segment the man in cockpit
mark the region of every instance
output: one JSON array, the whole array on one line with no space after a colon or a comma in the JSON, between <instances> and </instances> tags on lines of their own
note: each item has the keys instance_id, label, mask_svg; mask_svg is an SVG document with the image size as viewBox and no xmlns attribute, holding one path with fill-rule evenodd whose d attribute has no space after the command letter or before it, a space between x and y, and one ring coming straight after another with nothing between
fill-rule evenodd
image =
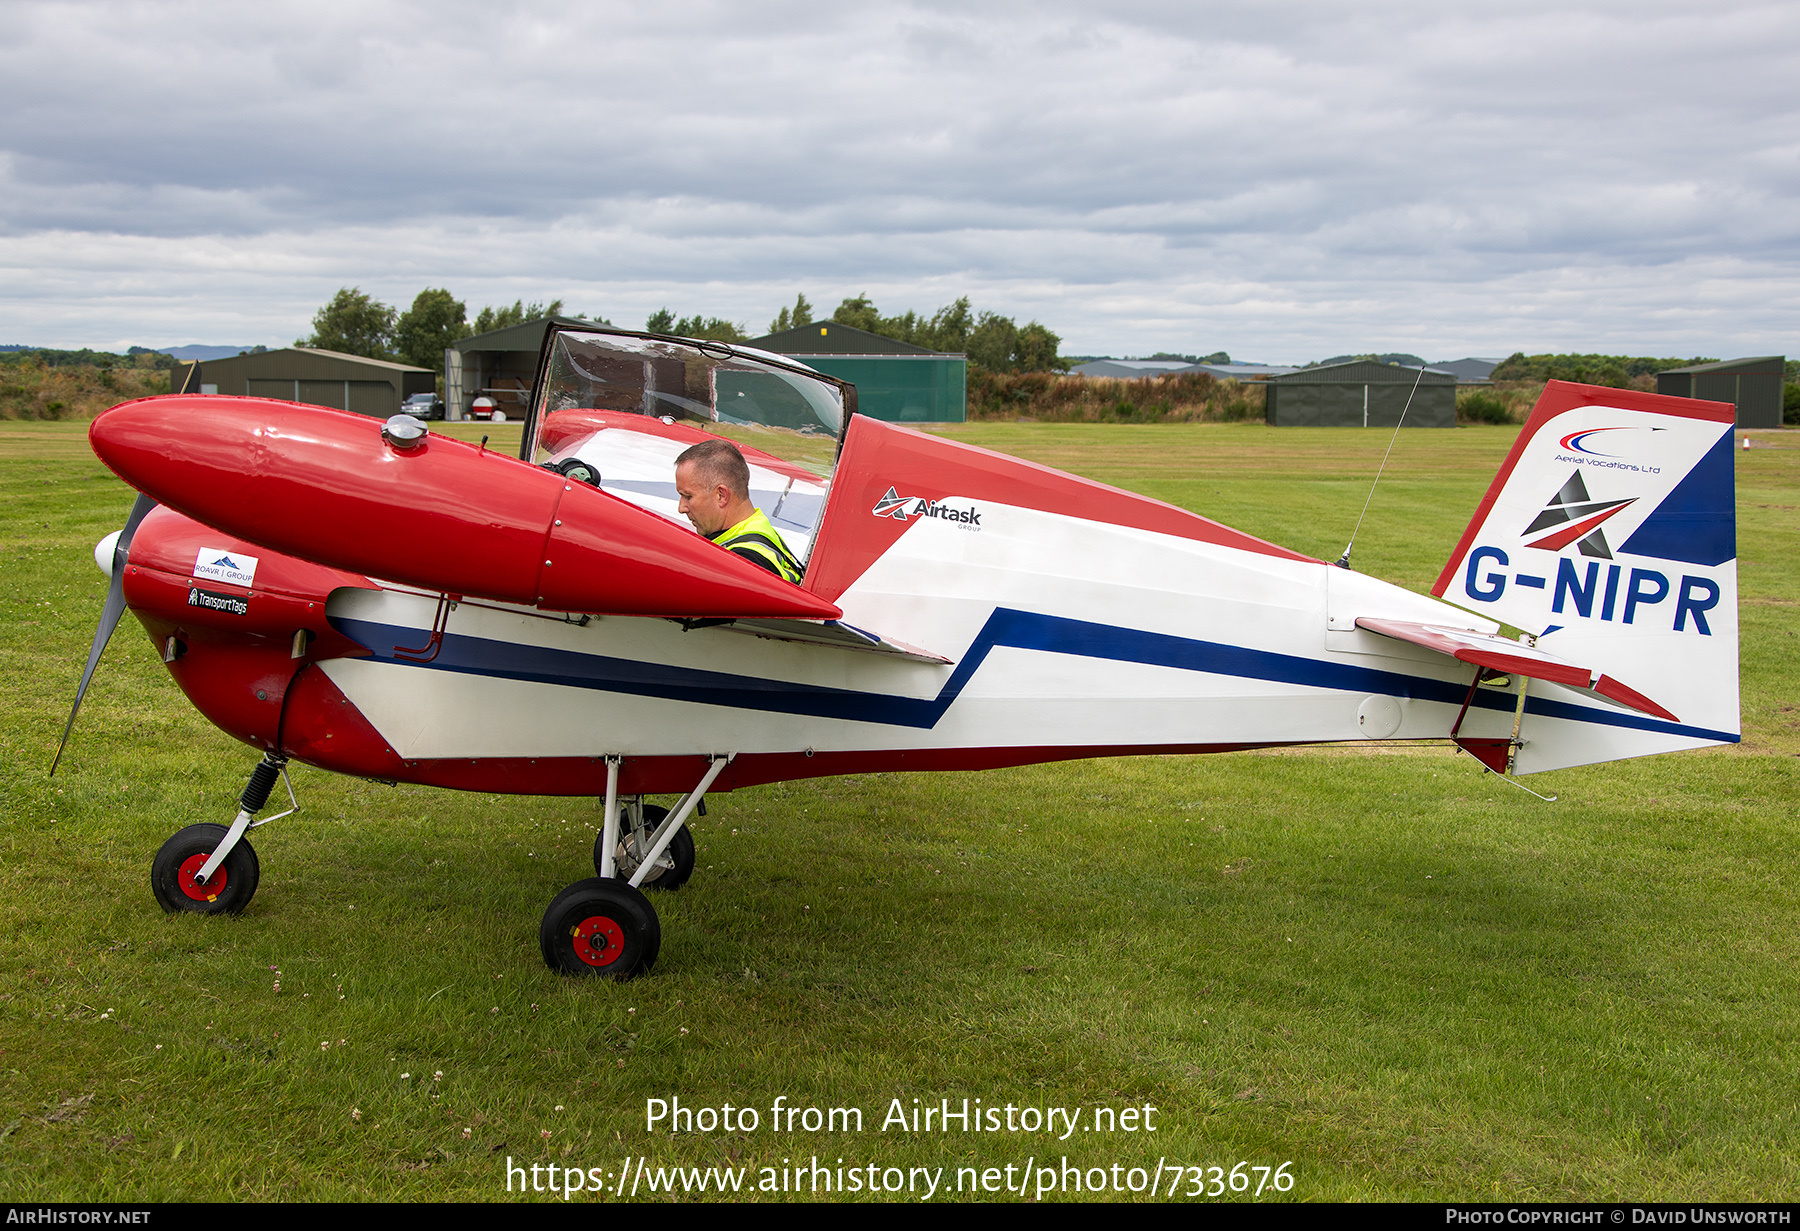
<instances>
[{"instance_id":1,"label":"man in cockpit","mask_svg":"<svg viewBox=\"0 0 1800 1231\"><path fill-rule=\"evenodd\" d=\"M690 447L677 458L675 475L680 511L703 537L797 585L803 570L766 516L749 501L749 467L737 447L725 439L713 438Z\"/></svg>"}]
</instances>

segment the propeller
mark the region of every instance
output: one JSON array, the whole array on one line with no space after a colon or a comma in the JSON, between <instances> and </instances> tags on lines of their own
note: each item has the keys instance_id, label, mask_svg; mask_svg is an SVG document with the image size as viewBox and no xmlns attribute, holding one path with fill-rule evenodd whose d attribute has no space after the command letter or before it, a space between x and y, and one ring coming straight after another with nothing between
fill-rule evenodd
<instances>
[{"instance_id":1,"label":"propeller","mask_svg":"<svg viewBox=\"0 0 1800 1231\"><path fill-rule=\"evenodd\" d=\"M112 539L109 573L111 581L100 620L70 714L49 774L53 776L65 747L84 696L99 661L126 608L123 591L126 559L136 529L146 515L155 507L157 502L147 495L139 493L124 526Z\"/></svg>"}]
</instances>

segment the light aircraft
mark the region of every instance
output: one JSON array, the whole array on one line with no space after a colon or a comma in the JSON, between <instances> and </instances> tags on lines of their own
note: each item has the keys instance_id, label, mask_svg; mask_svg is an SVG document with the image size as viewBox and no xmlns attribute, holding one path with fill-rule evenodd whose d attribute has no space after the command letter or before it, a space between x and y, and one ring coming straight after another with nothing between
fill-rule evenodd
<instances>
[{"instance_id":1,"label":"light aircraft","mask_svg":"<svg viewBox=\"0 0 1800 1231\"><path fill-rule=\"evenodd\" d=\"M519 457L429 432L422 423L252 398L180 395L127 402L98 416L89 433L98 456L141 494L124 529L95 550L112 586L75 707L123 610L135 612L181 689L214 724L263 753L230 824L192 824L169 839L152 863L153 893L167 911L241 912L257 888L258 860L246 839L290 759L344 774L470 790L601 798L593 871L551 901L539 931L545 962L568 974L629 977L653 965L662 936L646 887L677 888L694 872L687 821L708 793L781 780L893 770L965 770L1109 755L1203 752L1332 741L1448 738L1496 772L1517 774L1735 741L1739 736L1732 406L1552 381L1428 598L1263 541L1173 506L1027 462L856 415L854 388L781 357L719 344L560 324L547 331ZM702 539L677 514L672 463L684 447L719 432L743 444L753 493L806 567L797 587ZM669 811L644 802L653 793L679 796Z\"/></svg>"}]
</instances>

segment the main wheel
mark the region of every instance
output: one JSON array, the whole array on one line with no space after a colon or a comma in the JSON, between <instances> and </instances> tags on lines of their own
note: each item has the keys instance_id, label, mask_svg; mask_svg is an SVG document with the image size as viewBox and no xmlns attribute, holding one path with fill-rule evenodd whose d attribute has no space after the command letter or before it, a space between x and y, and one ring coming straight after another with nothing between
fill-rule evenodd
<instances>
[{"instance_id":1,"label":"main wheel","mask_svg":"<svg viewBox=\"0 0 1800 1231\"><path fill-rule=\"evenodd\" d=\"M693 838L685 823L674 837L643 882L641 886L673 891L686 883L694 871L696 856ZM629 880L635 873L641 862L635 834L622 822L615 852L616 876L621 880ZM668 815L667 809L646 803L643 808L646 827L646 837L654 833L656 828ZM594 863L596 874L600 873L604 848L604 831L595 838Z\"/></svg>"},{"instance_id":2,"label":"main wheel","mask_svg":"<svg viewBox=\"0 0 1800 1231\"><path fill-rule=\"evenodd\" d=\"M197 883L194 877L227 835L227 827L207 822L184 828L165 842L153 860L151 880L154 896L167 913L184 912L211 914L238 914L246 908L259 885L259 862L248 840L240 839L206 885Z\"/></svg>"},{"instance_id":3,"label":"main wheel","mask_svg":"<svg viewBox=\"0 0 1800 1231\"><path fill-rule=\"evenodd\" d=\"M546 911L540 929L540 945L545 962L559 973L625 980L650 970L660 950L660 925L654 908L640 891L621 881L596 877L576 882L559 894Z\"/></svg>"}]
</instances>

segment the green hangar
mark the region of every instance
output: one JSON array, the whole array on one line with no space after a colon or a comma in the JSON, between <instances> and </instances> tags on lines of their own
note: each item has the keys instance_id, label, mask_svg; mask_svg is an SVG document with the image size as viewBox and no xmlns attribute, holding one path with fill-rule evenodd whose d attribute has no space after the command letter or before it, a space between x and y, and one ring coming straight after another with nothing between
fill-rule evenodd
<instances>
[{"instance_id":1,"label":"green hangar","mask_svg":"<svg viewBox=\"0 0 1800 1231\"><path fill-rule=\"evenodd\" d=\"M967 358L963 354L942 353L829 320L801 326L748 341L746 346L786 356L856 386L859 413L891 422L963 422L966 417Z\"/></svg>"},{"instance_id":2,"label":"green hangar","mask_svg":"<svg viewBox=\"0 0 1800 1231\"><path fill-rule=\"evenodd\" d=\"M1364 361L1352 361L1270 376L1264 384L1266 392L1266 421L1272 426L1336 426L1395 427L1405 412L1405 426L1454 428L1457 377L1449 372Z\"/></svg>"},{"instance_id":3,"label":"green hangar","mask_svg":"<svg viewBox=\"0 0 1800 1231\"><path fill-rule=\"evenodd\" d=\"M1743 428L1774 428L1782 426L1785 371L1785 356L1778 355L1730 360L1666 370L1657 375L1657 392L1675 396L1732 403L1737 409L1736 426Z\"/></svg>"}]
</instances>

